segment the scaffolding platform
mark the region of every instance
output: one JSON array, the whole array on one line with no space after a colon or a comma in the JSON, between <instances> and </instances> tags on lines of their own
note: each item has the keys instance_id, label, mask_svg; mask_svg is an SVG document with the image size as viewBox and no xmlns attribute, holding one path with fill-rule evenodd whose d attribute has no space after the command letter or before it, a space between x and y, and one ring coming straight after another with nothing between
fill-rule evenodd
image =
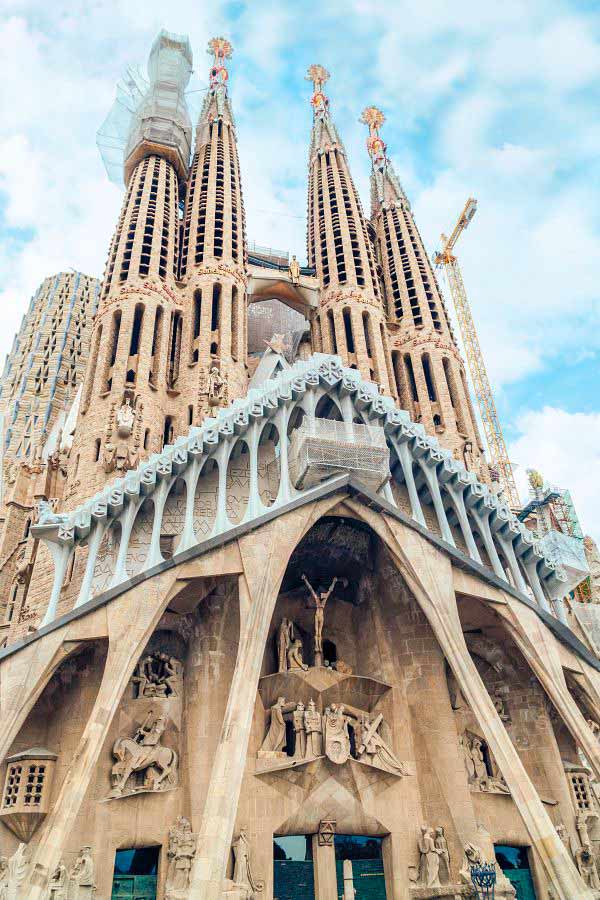
<instances>
[{"instance_id":1,"label":"scaffolding platform","mask_svg":"<svg viewBox=\"0 0 600 900\"><path fill-rule=\"evenodd\" d=\"M311 487L334 475L346 472L356 474L359 479L377 491L390 477L389 452L383 428L379 427L305 416L300 426L292 433L290 451L290 475L297 489Z\"/></svg>"},{"instance_id":2,"label":"scaffolding platform","mask_svg":"<svg viewBox=\"0 0 600 900\"><path fill-rule=\"evenodd\" d=\"M583 541L574 536L563 533L553 528L539 540L546 556L554 562L567 576L567 580L563 585L565 594L569 593L589 575L589 568L585 554Z\"/></svg>"}]
</instances>

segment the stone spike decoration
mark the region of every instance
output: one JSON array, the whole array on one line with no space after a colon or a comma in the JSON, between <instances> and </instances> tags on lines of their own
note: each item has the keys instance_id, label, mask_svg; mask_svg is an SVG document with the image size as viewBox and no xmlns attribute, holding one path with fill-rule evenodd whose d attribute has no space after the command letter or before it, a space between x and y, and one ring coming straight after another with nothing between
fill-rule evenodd
<instances>
[{"instance_id":1,"label":"stone spike decoration","mask_svg":"<svg viewBox=\"0 0 600 900\"><path fill-rule=\"evenodd\" d=\"M596 848L600 839L600 659L564 596L574 576L517 517L491 483L470 405L463 367L425 250L381 133L386 117L373 105L362 112L372 166L372 219L366 220L325 91L330 74L320 65L310 66L312 121L308 179L308 266L281 250L248 246L228 63L234 51L226 36L209 41L211 64L193 151L185 95L193 58L187 37L161 32L151 49L147 83L139 87L123 159L126 191L92 325L92 280L80 296L60 279L50 301L46 287L34 300L10 358L1 392L11 412L0 518L0 899L57 900L118 897L177 900L350 899L368 886L375 900L471 897L473 870L486 864L495 875L495 897L513 899L516 888L565 900L592 900L598 891ZM49 375L65 371L59 333L68 336L76 329L83 357L69 368L69 396Z\"/></svg>"}]
</instances>

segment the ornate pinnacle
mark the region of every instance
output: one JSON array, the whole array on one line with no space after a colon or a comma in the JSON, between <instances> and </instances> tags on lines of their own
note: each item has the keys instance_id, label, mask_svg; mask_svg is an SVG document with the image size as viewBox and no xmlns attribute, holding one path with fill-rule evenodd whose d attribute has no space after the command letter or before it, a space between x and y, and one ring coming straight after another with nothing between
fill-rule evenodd
<instances>
[{"instance_id":1,"label":"ornate pinnacle","mask_svg":"<svg viewBox=\"0 0 600 900\"><path fill-rule=\"evenodd\" d=\"M314 86L315 93L321 92L324 85L330 77L329 72L322 66L318 64L312 64L307 71L306 80L312 81Z\"/></svg>"},{"instance_id":2,"label":"ornate pinnacle","mask_svg":"<svg viewBox=\"0 0 600 900\"><path fill-rule=\"evenodd\" d=\"M386 151L386 145L379 135L378 130L385 121L385 115L377 108L373 106L364 109L361 116L360 121L368 125L369 129L369 136L367 139L367 148L374 168L381 170L385 167Z\"/></svg>"},{"instance_id":3,"label":"ornate pinnacle","mask_svg":"<svg viewBox=\"0 0 600 900\"><path fill-rule=\"evenodd\" d=\"M210 40L208 44L207 51L208 54L213 56L216 64L222 64L225 59L231 58L233 51L231 43L223 37L217 37Z\"/></svg>"}]
</instances>

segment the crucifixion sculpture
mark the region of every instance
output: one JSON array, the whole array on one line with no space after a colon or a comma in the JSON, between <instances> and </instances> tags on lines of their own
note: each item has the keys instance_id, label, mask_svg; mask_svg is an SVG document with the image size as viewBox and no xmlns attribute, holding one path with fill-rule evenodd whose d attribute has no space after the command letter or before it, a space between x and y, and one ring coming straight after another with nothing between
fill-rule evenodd
<instances>
[{"instance_id":1,"label":"crucifixion sculpture","mask_svg":"<svg viewBox=\"0 0 600 900\"><path fill-rule=\"evenodd\" d=\"M322 636L324 620L324 612L326 604L334 589L338 581L347 584L346 579L341 579L334 577L328 590L316 592L313 588L305 574L302 574L302 579L306 585L314 602L315 615L314 622L314 650L315 658L314 663L317 667L323 664L323 659Z\"/></svg>"}]
</instances>

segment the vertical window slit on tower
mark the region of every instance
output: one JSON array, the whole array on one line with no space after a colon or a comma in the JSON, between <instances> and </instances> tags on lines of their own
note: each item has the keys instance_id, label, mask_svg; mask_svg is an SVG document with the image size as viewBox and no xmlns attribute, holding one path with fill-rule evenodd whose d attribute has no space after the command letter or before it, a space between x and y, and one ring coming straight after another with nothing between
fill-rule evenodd
<instances>
[{"instance_id":1,"label":"vertical window slit on tower","mask_svg":"<svg viewBox=\"0 0 600 900\"><path fill-rule=\"evenodd\" d=\"M232 349L232 357L236 362L239 358L240 351L239 342L239 325L240 321L238 305L238 290L237 286L232 286L231 305L231 319L232 341L231 345Z\"/></svg>"},{"instance_id":2,"label":"vertical window slit on tower","mask_svg":"<svg viewBox=\"0 0 600 900\"><path fill-rule=\"evenodd\" d=\"M117 310L113 314L111 325L109 352L107 359L105 377L105 391L110 391L112 387L112 371L116 358L119 339L121 320L121 311Z\"/></svg>"},{"instance_id":3,"label":"vertical window slit on tower","mask_svg":"<svg viewBox=\"0 0 600 900\"><path fill-rule=\"evenodd\" d=\"M129 356L136 356L139 352L141 332L144 312L144 306L141 304L136 304L134 313L134 317L130 340Z\"/></svg>"},{"instance_id":4,"label":"vertical window slit on tower","mask_svg":"<svg viewBox=\"0 0 600 900\"><path fill-rule=\"evenodd\" d=\"M338 354L338 349L337 345L335 325L333 311L328 309L327 317L329 328L332 351L334 354Z\"/></svg>"},{"instance_id":5,"label":"vertical window slit on tower","mask_svg":"<svg viewBox=\"0 0 600 900\"><path fill-rule=\"evenodd\" d=\"M168 361L167 381L167 385L170 389L175 387L179 373L180 348L182 324L182 317L180 311L173 311L171 315L171 322Z\"/></svg>"},{"instance_id":6,"label":"vertical window slit on tower","mask_svg":"<svg viewBox=\"0 0 600 900\"><path fill-rule=\"evenodd\" d=\"M455 413L458 429L465 434L465 424L461 406L457 396L455 380L450 365L450 361L447 357L443 357L442 364L449 395L453 409Z\"/></svg>"},{"instance_id":7,"label":"vertical window slit on tower","mask_svg":"<svg viewBox=\"0 0 600 900\"><path fill-rule=\"evenodd\" d=\"M158 306L155 313L151 353L151 365L149 375L149 383L156 388L159 363L159 355L162 333L163 310L161 306Z\"/></svg>"},{"instance_id":8,"label":"vertical window slit on tower","mask_svg":"<svg viewBox=\"0 0 600 900\"><path fill-rule=\"evenodd\" d=\"M429 398L430 402L437 402L437 397L434 383L429 354L423 354L421 362L422 361L423 370Z\"/></svg>"},{"instance_id":9,"label":"vertical window slit on tower","mask_svg":"<svg viewBox=\"0 0 600 900\"><path fill-rule=\"evenodd\" d=\"M351 314L349 308L344 308L343 313L343 319L347 349L349 353L355 353L355 347L352 327Z\"/></svg>"},{"instance_id":10,"label":"vertical window slit on tower","mask_svg":"<svg viewBox=\"0 0 600 900\"><path fill-rule=\"evenodd\" d=\"M219 328L220 320L221 295L222 289L221 283L217 282L213 284L211 314L211 331L214 332Z\"/></svg>"},{"instance_id":11,"label":"vertical window slit on tower","mask_svg":"<svg viewBox=\"0 0 600 900\"><path fill-rule=\"evenodd\" d=\"M408 353L404 355L404 363L410 388L412 399L414 402L418 402L418 394L412 359Z\"/></svg>"},{"instance_id":12,"label":"vertical window slit on tower","mask_svg":"<svg viewBox=\"0 0 600 900\"><path fill-rule=\"evenodd\" d=\"M85 393L82 405L82 413L85 413L89 405L91 394L95 380L95 375L97 366L103 328L102 322L100 323L95 333L90 358L90 367L87 376L85 388Z\"/></svg>"},{"instance_id":13,"label":"vertical window slit on tower","mask_svg":"<svg viewBox=\"0 0 600 900\"><path fill-rule=\"evenodd\" d=\"M368 356L371 357L372 355L372 350L370 337L369 332L368 321L369 317L367 312L363 312L362 317L363 328L366 348Z\"/></svg>"}]
</instances>

